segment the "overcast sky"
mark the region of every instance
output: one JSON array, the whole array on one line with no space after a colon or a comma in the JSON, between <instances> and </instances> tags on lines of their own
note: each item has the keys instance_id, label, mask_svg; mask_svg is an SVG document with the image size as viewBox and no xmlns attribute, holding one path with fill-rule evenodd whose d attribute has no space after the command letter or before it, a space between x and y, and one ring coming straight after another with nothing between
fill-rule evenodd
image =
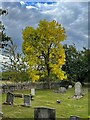
<instances>
[{"instance_id":1,"label":"overcast sky","mask_svg":"<svg viewBox=\"0 0 90 120\"><path fill-rule=\"evenodd\" d=\"M64 43L71 44L73 44L73 42L78 50L82 50L84 46L85 47L88 47L88 2L59 2L53 1L55 2L50 2L47 0L48 2L23 2L25 1L17 2L12 2L8 1L10 2L4 2L2 4L2 8L7 9L8 11L8 15L3 17L2 19L5 26L7 35L12 37L12 41L13 39L16 45L17 43L18 47L18 51L21 52L22 48L22 41L23 43L22 36L22 29L23 29L27 26L31 26L36 27L38 26L39 20L47 19L49 21L55 20L59 23L65 28L67 36L67 41L66 39ZM12 0L15 1L17 0ZM65 0L67 1L69 0Z\"/></svg>"}]
</instances>

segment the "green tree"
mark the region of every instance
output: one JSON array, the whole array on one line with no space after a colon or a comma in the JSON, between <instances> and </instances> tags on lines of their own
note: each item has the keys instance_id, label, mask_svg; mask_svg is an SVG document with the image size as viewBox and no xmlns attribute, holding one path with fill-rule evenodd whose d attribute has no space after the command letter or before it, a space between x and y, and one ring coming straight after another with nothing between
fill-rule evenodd
<instances>
[{"instance_id":1,"label":"green tree","mask_svg":"<svg viewBox=\"0 0 90 120\"><path fill-rule=\"evenodd\" d=\"M3 54L4 58L3 56L4 62L2 62L3 68L3 70L8 70L13 71L11 70L16 70L16 62L17 64L16 57L16 51L17 47L13 42L10 38L10 40L7 45L7 47L5 47L3 51Z\"/></svg>"},{"instance_id":2,"label":"green tree","mask_svg":"<svg viewBox=\"0 0 90 120\"><path fill-rule=\"evenodd\" d=\"M5 31L5 27L2 23L2 21L0 21L0 48L5 48L7 46L8 42L10 39L10 37L6 35L7 34L3 31ZM4 10L0 9L0 18L3 14L4 16L8 14L6 10Z\"/></svg>"},{"instance_id":3,"label":"green tree","mask_svg":"<svg viewBox=\"0 0 90 120\"><path fill-rule=\"evenodd\" d=\"M5 32L5 27L2 23L2 21L0 21L0 50L2 51L2 55L4 60L2 62L2 80L6 80L19 81L24 81L28 80L27 68L28 68L27 64L25 63L24 58L22 55L23 54L17 53L17 45L15 44L14 43L12 39L10 38L12 37L8 37ZM0 17L5 16L8 14L7 10L0 9Z\"/></svg>"},{"instance_id":4,"label":"green tree","mask_svg":"<svg viewBox=\"0 0 90 120\"><path fill-rule=\"evenodd\" d=\"M66 56L66 62L63 66L63 70L65 70L67 74L69 80L73 79L71 80L76 79L76 75L77 75L75 71L77 70L76 67L76 58L78 57L78 53L74 45L69 45L69 47L66 43L63 47L64 47ZM74 66L74 64L75 64L75 65Z\"/></svg>"},{"instance_id":5,"label":"green tree","mask_svg":"<svg viewBox=\"0 0 90 120\"><path fill-rule=\"evenodd\" d=\"M7 47L4 48L3 54L4 58L3 56L4 62L2 62L2 66L3 74L2 72L3 78L4 79L9 78L6 80L19 81L26 81L26 78L28 81L27 77L28 79L27 69L28 67L24 60L24 57L21 55L23 54L17 53L17 44L16 46L12 40L11 39L8 43Z\"/></svg>"},{"instance_id":6,"label":"green tree","mask_svg":"<svg viewBox=\"0 0 90 120\"><path fill-rule=\"evenodd\" d=\"M10 71L6 70L8 71L3 71L2 74L2 80L6 81L19 82L23 82L30 81L29 77L27 72L21 71Z\"/></svg>"},{"instance_id":7,"label":"green tree","mask_svg":"<svg viewBox=\"0 0 90 120\"><path fill-rule=\"evenodd\" d=\"M63 26L54 20L50 22L49 22L45 20L41 20L39 23L37 28L35 30L34 28L30 26L31 27L27 27L22 31L23 37L23 44L22 46L24 55L25 55L27 63L28 63L29 67L28 71L31 78L33 82L35 82L34 81L47 76L48 87L50 88L50 84L51 78L50 80L50 75L53 74L56 76L61 80L66 79L67 76L66 75L64 71L62 71L62 65L66 64L65 63L65 53L63 48L60 42L65 40L66 38L66 36L65 29L62 27Z\"/></svg>"},{"instance_id":8,"label":"green tree","mask_svg":"<svg viewBox=\"0 0 90 120\"><path fill-rule=\"evenodd\" d=\"M82 52L83 55L82 60L82 67L83 65L82 75L84 82L90 82L89 78L90 76L90 49L88 48L89 49L84 48L84 50Z\"/></svg>"},{"instance_id":9,"label":"green tree","mask_svg":"<svg viewBox=\"0 0 90 120\"><path fill-rule=\"evenodd\" d=\"M88 61L88 57L90 54L89 55L90 51L90 50L84 48L82 51L78 51L75 46L76 45L68 45L70 46L67 45L62 46L64 47L66 56L66 62L64 66L63 65L63 70L66 71L67 75L68 75L68 79L72 81L80 81L83 85L83 83L85 80L86 77L87 79L87 75L89 70Z\"/></svg>"}]
</instances>

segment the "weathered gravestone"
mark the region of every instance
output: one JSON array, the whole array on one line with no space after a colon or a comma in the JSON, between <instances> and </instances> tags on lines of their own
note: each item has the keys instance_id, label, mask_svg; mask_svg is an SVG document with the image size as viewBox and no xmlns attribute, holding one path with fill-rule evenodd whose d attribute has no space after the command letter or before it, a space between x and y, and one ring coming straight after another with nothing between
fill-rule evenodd
<instances>
[{"instance_id":1,"label":"weathered gravestone","mask_svg":"<svg viewBox=\"0 0 90 120\"><path fill-rule=\"evenodd\" d=\"M8 90L9 92L13 92L15 89L15 85L8 85Z\"/></svg>"},{"instance_id":2,"label":"weathered gravestone","mask_svg":"<svg viewBox=\"0 0 90 120\"><path fill-rule=\"evenodd\" d=\"M24 95L24 106L29 106L27 107L31 106L31 96L29 95Z\"/></svg>"},{"instance_id":3,"label":"weathered gravestone","mask_svg":"<svg viewBox=\"0 0 90 120\"><path fill-rule=\"evenodd\" d=\"M33 87L31 90L31 95L33 95L34 97L35 93L35 89Z\"/></svg>"},{"instance_id":4,"label":"weathered gravestone","mask_svg":"<svg viewBox=\"0 0 90 120\"><path fill-rule=\"evenodd\" d=\"M60 93L65 93L66 92L66 88L64 87L60 87L59 90Z\"/></svg>"},{"instance_id":5,"label":"weathered gravestone","mask_svg":"<svg viewBox=\"0 0 90 120\"><path fill-rule=\"evenodd\" d=\"M82 86L80 82L76 82L75 85L75 96L81 96L82 94Z\"/></svg>"},{"instance_id":6,"label":"weathered gravestone","mask_svg":"<svg viewBox=\"0 0 90 120\"><path fill-rule=\"evenodd\" d=\"M55 120L55 109L43 107L35 107L34 110L34 120L44 120L42 119L47 120Z\"/></svg>"},{"instance_id":7,"label":"weathered gravestone","mask_svg":"<svg viewBox=\"0 0 90 120\"><path fill-rule=\"evenodd\" d=\"M70 120L79 120L81 119L77 116L70 116Z\"/></svg>"},{"instance_id":8,"label":"weathered gravestone","mask_svg":"<svg viewBox=\"0 0 90 120\"><path fill-rule=\"evenodd\" d=\"M66 93L66 88L65 87L61 87L57 90L54 90L55 93Z\"/></svg>"},{"instance_id":9,"label":"weathered gravestone","mask_svg":"<svg viewBox=\"0 0 90 120\"><path fill-rule=\"evenodd\" d=\"M12 105L14 100L14 95L12 93L8 92L7 94L6 103Z\"/></svg>"},{"instance_id":10,"label":"weathered gravestone","mask_svg":"<svg viewBox=\"0 0 90 120\"><path fill-rule=\"evenodd\" d=\"M72 85L69 85L68 88L72 88Z\"/></svg>"},{"instance_id":11,"label":"weathered gravestone","mask_svg":"<svg viewBox=\"0 0 90 120\"><path fill-rule=\"evenodd\" d=\"M3 114L0 110L0 118L4 117L3 116Z\"/></svg>"}]
</instances>

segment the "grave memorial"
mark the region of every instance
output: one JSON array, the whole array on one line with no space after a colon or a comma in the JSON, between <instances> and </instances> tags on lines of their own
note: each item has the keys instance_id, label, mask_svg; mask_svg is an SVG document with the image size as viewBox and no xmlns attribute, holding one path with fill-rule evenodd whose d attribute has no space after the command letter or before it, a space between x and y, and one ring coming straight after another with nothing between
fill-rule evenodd
<instances>
[{"instance_id":1,"label":"grave memorial","mask_svg":"<svg viewBox=\"0 0 90 120\"><path fill-rule=\"evenodd\" d=\"M60 87L59 89L54 91L56 93L63 93L61 94L66 93L66 88L64 87Z\"/></svg>"},{"instance_id":2,"label":"grave memorial","mask_svg":"<svg viewBox=\"0 0 90 120\"><path fill-rule=\"evenodd\" d=\"M3 116L3 114L0 110L0 118L4 117Z\"/></svg>"},{"instance_id":3,"label":"grave memorial","mask_svg":"<svg viewBox=\"0 0 90 120\"><path fill-rule=\"evenodd\" d=\"M60 93L65 93L66 92L66 88L64 87L60 87L59 90Z\"/></svg>"},{"instance_id":4,"label":"grave memorial","mask_svg":"<svg viewBox=\"0 0 90 120\"><path fill-rule=\"evenodd\" d=\"M81 96L82 94L82 86L80 82L76 82L75 87L75 95L77 96Z\"/></svg>"},{"instance_id":5,"label":"grave memorial","mask_svg":"<svg viewBox=\"0 0 90 120\"><path fill-rule=\"evenodd\" d=\"M70 116L70 120L79 120L81 119L77 116Z\"/></svg>"},{"instance_id":6,"label":"grave memorial","mask_svg":"<svg viewBox=\"0 0 90 120\"><path fill-rule=\"evenodd\" d=\"M68 88L72 88L72 85L69 85Z\"/></svg>"},{"instance_id":7,"label":"grave memorial","mask_svg":"<svg viewBox=\"0 0 90 120\"><path fill-rule=\"evenodd\" d=\"M31 106L31 96L29 95L24 95L24 106L29 106L27 107Z\"/></svg>"},{"instance_id":8,"label":"grave memorial","mask_svg":"<svg viewBox=\"0 0 90 120\"><path fill-rule=\"evenodd\" d=\"M14 100L14 95L12 93L8 92L7 95L6 99L6 103L12 105Z\"/></svg>"},{"instance_id":9,"label":"grave memorial","mask_svg":"<svg viewBox=\"0 0 90 120\"><path fill-rule=\"evenodd\" d=\"M83 95L82 90L82 86L80 82L76 82L75 85L75 93L73 98L77 98L78 99L82 97Z\"/></svg>"},{"instance_id":10,"label":"grave memorial","mask_svg":"<svg viewBox=\"0 0 90 120\"><path fill-rule=\"evenodd\" d=\"M43 107L35 107L34 110L34 120L43 120L41 119L48 120L55 120L55 109Z\"/></svg>"},{"instance_id":11,"label":"grave memorial","mask_svg":"<svg viewBox=\"0 0 90 120\"><path fill-rule=\"evenodd\" d=\"M35 89L33 87L31 90L31 95L34 96L35 96Z\"/></svg>"}]
</instances>

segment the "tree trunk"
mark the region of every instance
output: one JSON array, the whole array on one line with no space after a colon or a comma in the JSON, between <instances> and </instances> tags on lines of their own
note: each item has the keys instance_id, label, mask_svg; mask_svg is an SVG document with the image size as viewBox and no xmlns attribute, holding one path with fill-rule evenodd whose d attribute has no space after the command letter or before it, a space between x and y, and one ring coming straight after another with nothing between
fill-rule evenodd
<instances>
[{"instance_id":1,"label":"tree trunk","mask_svg":"<svg viewBox=\"0 0 90 120\"><path fill-rule=\"evenodd\" d=\"M47 68L48 76L47 75L48 83L48 89L51 89L50 78L50 71L49 64L47 64Z\"/></svg>"},{"instance_id":2,"label":"tree trunk","mask_svg":"<svg viewBox=\"0 0 90 120\"><path fill-rule=\"evenodd\" d=\"M50 70L49 61L50 49L52 45L52 43L50 43L50 46L48 48L48 52L45 56L45 54L42 50L42 55L43 55L45 59L45 63L47 70L47 77L48 81L47 79L48 85L48 89L51 89L50 78Z\"/></svg>"}]
</instances>

